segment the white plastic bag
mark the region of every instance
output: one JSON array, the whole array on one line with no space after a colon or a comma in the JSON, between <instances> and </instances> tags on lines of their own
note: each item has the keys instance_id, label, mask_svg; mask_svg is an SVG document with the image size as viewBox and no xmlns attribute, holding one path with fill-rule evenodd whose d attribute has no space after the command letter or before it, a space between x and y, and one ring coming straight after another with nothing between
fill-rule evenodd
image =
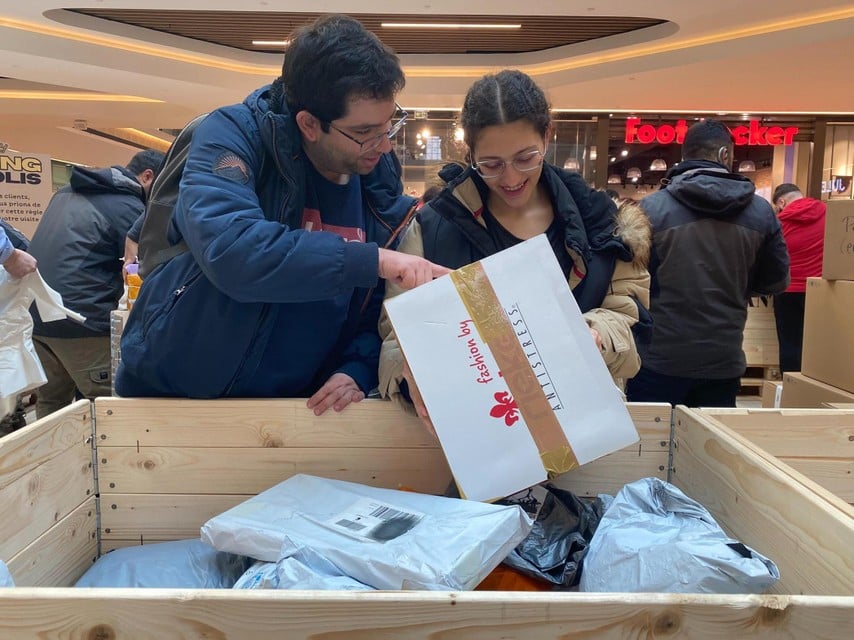
<instances>
[{"instance_id":1,"label":"white plastic bag","mask_svg":"<svg viewBox=\"0 0 854 640\"><path fill-rule=\"evenodd\" d=\"M33 321L28 309L34 301L42 318L46 322L69 318L82 322L86 321L84 317L64 307L61 296L47 285L38 272L31 273L19 279L13 278L0 266L0 405L13 403L16 395L36 388L46 383L47 379L32 342ZM9 412L4 410L1 415Z\"/></svg>"},{"instance_id":2,"label":"white plastic bag","mask_svg":"<svg viewBox=\"0 0 854 640\"><path fill-rule=\"evenodd\" d=\"M192 539L121 548L102 556L76 583L75 587L193 588L202 589L219 588L232 588L239 577L245 572L248 562L245 558L219 552L197 539Z\"/></svg>"},{"instance_id":3,"label":"white plastic bag","mask_svg":"<svg viewBox=\"0 0 854 640\"><path fill-rule=\"evenodd\" d=\"M589 592L643 592L728 594L761 593L779 579L779 571L772 561L727 536L704 507L672 485L657 478L644 478L623 487L605 512L591 541L583 564L579 590Z\"/></svg>"},{"instance_id":4,"label":"white plastic bag","mask_svg":"<svg viewBox=\"0 0 854 640\"><path fill-rule=\"evenodd\" d=\"M299 474L209 520L202 528L202 539L218 549L270 562L313 552L329 561L345 575L377 589L410 589L455 590L473 589L530 532L531 520L518 505L504 506L378 488Z\"/></svg>"}]
</instances>

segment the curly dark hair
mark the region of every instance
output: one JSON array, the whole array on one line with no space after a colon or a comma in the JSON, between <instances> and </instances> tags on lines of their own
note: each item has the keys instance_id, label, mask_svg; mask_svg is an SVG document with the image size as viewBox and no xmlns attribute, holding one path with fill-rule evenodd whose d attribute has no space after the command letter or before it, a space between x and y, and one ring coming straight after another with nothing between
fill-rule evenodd
<instances>
[{"instance_id":1,"label":"curly dark hair","mask_svg":"<svg viewBox=\"0 0 854 640\"><path fill-rule=\"evenodd\" d=\"M538 133L545 136L551 121L549 104L543 91L527 74L517 70L503 70L496 74L488 74L473 84L467 93L462 110L461 123L467 145L472 149L481 130L487 127L523 120L530 122Z\"/></svg>"},{"instance_id":2,"label":"curly dark hair","mask_svg":"<svg viewBox=\"0 0 854 640\"><path fill-rule=\"evenodd\" d=\"M348 101L354 98L367 98L381 100L392 98L404 87L405 78L397 55L355 19L344 15L328 15L298 29L292 36L284 58L282 73L287 104L292 114L305 109L323 122L323 130L328 131L327 123L345 115L348 107Z\"/></svg>"}]
</instances>

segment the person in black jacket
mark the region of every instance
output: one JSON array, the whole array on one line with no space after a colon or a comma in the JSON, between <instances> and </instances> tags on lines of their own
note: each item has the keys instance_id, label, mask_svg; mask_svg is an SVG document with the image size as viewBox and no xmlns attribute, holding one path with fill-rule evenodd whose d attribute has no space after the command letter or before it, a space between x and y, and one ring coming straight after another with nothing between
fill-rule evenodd
<instances>
[{"instance_id":1,"label":"person in black jacket","mask_svg":"<svg viewBox=\"0 0 854 640\"><path fill-rule=\"evenodd\" d=\"M789 258L779 222L769 202L755 194L755 186L748 178L732 172L733 136L724 124L711 118L694 124L684 136L682 161L670 169L663 182L664 188L644 198L640 203L653 225L653 245L650 268L652 278L650 312L654 323L650 337L637 341L643 368L628 384L626 392L629 402L650 401L693 406L733 407L746 365L742 344L749 299L752 294L775 294L785 290L789 281Z\"/></svg>"},{"instance_id":2,"label":"person in black jacket","mask_svg":"<svg viewBox=\"0 0 854 640\"><path fill-rule=\"evenodd\" d=\"M77 395L90 398L111 394L110 339L110 316L123 292L122 265L126 234L133 223L143 212L147 193L164 155L152 149L138 152L125 167L115 166L103 169L73 168L69 184L54 195L43 215L30 245L30 253L38 260L40 272L47 283L61 294L65 305L87 318L83 326L69 319L47 323L42 322L35 307L31 309L34 320L33 339L49 382L39 389L36 411L40 418L69 404Z\"/></svg>"}]
</instances>

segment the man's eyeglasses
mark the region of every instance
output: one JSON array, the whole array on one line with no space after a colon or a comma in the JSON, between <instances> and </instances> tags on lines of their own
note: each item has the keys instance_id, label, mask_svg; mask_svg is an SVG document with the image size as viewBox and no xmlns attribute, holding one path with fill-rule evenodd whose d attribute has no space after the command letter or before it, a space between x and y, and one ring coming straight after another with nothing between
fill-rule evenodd
<instances>
[{"instance_id":1,"label":"man's eyeglasses","mask_svg":"<svg viewBox=\"0 0 854 640\"><path fill-rule=\"evenodd\" d=\"M396 109L396 114L400 114L398 118L387 131L376 135L364 140L359 140L336 126L329 121L322 121L331 128L337 131L342 135L360 146L359 155L370 152L379 146L387 139L393 139L407 121L408 114L399 104L395 103Z\"/></svg>"},{"instance_id":2,"label":"man's eyeglasses","mask_svg":"<svg viewBox=\"0 0 854 640\"><path fill-rule=\"evenodd\" d=\"M524 172L530 172L535 170L542 165L544 159L543 152L538 149L518 155L509 162L517 171ZM484 179L495 179L502 175L506 168L507 162L502 159L492 159L473 163L472 166L477 173Z\"/></svg>"}]
</instances>

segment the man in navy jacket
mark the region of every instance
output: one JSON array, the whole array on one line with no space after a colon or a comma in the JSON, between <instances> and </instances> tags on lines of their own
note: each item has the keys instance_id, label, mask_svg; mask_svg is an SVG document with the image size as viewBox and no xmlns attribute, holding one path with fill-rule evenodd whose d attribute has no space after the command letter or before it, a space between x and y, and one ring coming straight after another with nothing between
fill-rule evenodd
<instances>
[{"instance_id":1,"label":"man in navy jacket","mask_svg":"<svg viewBox=\"0 0 854 640\"><path fill-rule=\"evenodd\" d=\"M116 391L123 396L234 397L305 397L316 415L360 400L376 385L380 340L376 329L385 278L411 288L448 271L421 258L391 251L415 200L402 196L399 169L390 141L406 118L394 101L405 80L397 57L357 21L345 16L327 16L297 31L286 51L281 78L251 94L243 103L212 111L195 129L170 227L170 241L185 242L190 249L155 269L145 280L122 337L122 360L116 380Z\"/></svg>"}]
</instances>

